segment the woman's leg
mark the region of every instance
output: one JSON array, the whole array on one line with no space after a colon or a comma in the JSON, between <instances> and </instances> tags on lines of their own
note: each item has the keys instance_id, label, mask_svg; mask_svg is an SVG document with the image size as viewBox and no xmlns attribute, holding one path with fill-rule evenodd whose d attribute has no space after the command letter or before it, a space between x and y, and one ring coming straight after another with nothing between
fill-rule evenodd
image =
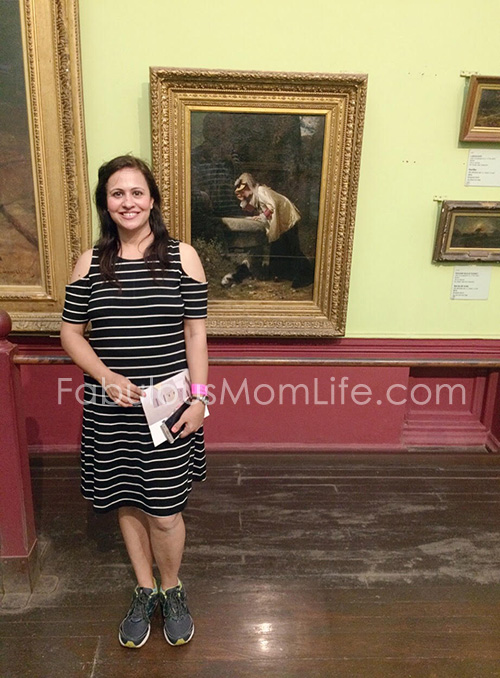
<instances>
[{"instance_id":1,"label":"woman's leg","mask_svg":"<svg viewBox=\"0 0 500 678\"><path fill-rule=\"evenodd\" d=\"M135 573L139 587L154 588L153 573L153 555L149 530L149 525L148 516L142 511L134 507L121 507L118 511L119 523L129 557Z\"/></svg>"},{"instance_id":2,"label":"woman's leg","mask_svg":"<svg viewBox=\"0 0 500 678\"><path fill-rule=\"evenodd\" d=\"M118 512L120 526L125 543L139 586L150 588L154 588L153 575L153 559L155 560L161 575L161 585L164 590L177 585L180 566L184 549L185 535L185 527L181 513L165 517L157 517L151 516L134 507L121 507Z\"/></svg>"},{"instance_id":3,"label":"woman's leg","mask_svg":"<svg viewBox=\"0 0 500 678\"><path fill-rule=\"evenodd\" d=\"M160 517L146 516L149 524L149 528L150 542L155 561L161 576L161 587L164 591L169 588L177 586L178 580L178 574L180 567L184 549L185 535L185 528L182 514L178 513L167 517Z\"/></svg>"},{"instance_id":4,"label":"woman's leg","mask_svg":"<svg viewBox=\"0 0 500 678\"><path fill-rule=\"evenodd\" d=\"M153 578L153 553L151 547L148 518L144 512L134 507L121 507L119 511L119 523L126 546L137 580L138 585L135 589L130 607L119 628L119 641L122 646L133 648L142 647L149 637L151 625L151 620L159 602L159 592Z\"/></svg>"},{"instance_id":5,"label":"woman's leg","mask_svg":"<svg viewBox=\"0 0 500 678\"><path fill-rule=\"evenodd\" d=\"M178 581L178 573L183 555L185 536L185 528L182 513L171 516L160 518L148 516L150 528L151 543L156 563L160 571L161 577L161 586L160 597L164 620L164 635L169 644L175 646L184 644L190 641L194 633L194 623L187 604L186 592L183 585Z\"/></svg>"}]
</instances>

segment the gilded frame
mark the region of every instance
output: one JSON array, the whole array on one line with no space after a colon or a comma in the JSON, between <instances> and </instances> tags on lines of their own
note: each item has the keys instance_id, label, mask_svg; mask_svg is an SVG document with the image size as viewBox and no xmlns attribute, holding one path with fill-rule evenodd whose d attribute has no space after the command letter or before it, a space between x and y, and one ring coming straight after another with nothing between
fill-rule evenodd
<instances>
[{"instance_id":1,"label":"gilded frame","mask_svg":"<svg viewBox=\"0 0 500 678\"><path fill-rule=\"evenodd\" d=\"M466 97L459 140L467 142L500 142L500 76L489 76L471 75Z\"/></svg>"},{"instance_id":2,"label":"gilded frame","mask_svg":"<svg viewBox=\"0 0 500 678\"><path fill-rule=\"evenodd\" d=\"M450 261L467 262L481 261L488 262L500 262L500 202L458 201L443 201L440 210L433 257L434 262Z\"/></svg>"},{"instance_id":3,"label":"gilded frame","mask_svg":"<svg viewBox=\"0 0 500 678\"><path fill-rule=\"evenodd\" d=\"M32 177L34 186L34 207L42 284L0 284L0 306L11 314L14 331L49 333L58 332L66 285L73 266L81 251L89 247L91 242L90 202L87 176L79 40L78 0L19 0Z\"/></svg>"},{"instance_id":4,"label":"gilded frame","mask_svg":"<svg viewBox=\"0 0 500 678\"><path fill-rule=\"evenodd\" d=\"M164 213L172 235L191 243L191 119L193 113L200 111L228 114L244 113L324 116L324 141L322 149L314 281L311 299L298 301L209 299L208 332L214 336L274 336L287 337L344 336L347 305L367 84L367 76L363 74L318 74L174 69L150 67L150 82L153 168L162 194Z\"/></svg>"}]
</instances>

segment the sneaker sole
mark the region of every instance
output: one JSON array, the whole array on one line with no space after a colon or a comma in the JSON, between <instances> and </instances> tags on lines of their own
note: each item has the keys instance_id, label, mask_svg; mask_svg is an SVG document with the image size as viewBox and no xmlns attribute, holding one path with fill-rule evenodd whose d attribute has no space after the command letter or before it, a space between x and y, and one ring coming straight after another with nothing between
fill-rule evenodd
<instances>
[{"instance_id":1,"label":"sneaker sole","mask_svg":"<svg viewBox=\"0 0 500 678\"><path fill-rule=\"evenodd\" d=\"M151 629L149 628L146 635L142 641L138 644L134 643L132 640L124 641L122 639L120 631L118 637L120 644L124 647L133 649L137 649L143 646L147 641L150 635L150 631Z\"/></svg>"},{"instance_id":2,"label":"sneaker sole","mask_svg":"<svg viewBox=\"0 0 500 678\"><path fill-rule=\"evenodd\" d=\"M191 630L191 631L187 639L181 638L174 642L174 641L170 640L164 628L164 636L167 642L172 646L179 646L188 643L192 638L194 634L194 623Z\"/></svg>"}]
</instances>

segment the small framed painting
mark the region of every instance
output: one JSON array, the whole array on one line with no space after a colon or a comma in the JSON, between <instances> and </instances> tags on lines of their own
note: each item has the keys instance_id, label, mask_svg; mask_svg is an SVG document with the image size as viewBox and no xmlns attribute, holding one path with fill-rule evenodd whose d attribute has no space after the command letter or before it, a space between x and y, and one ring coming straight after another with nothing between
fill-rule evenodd
<instances>
[{"instance_id":1,"label":"small framed painting","mask_svg":"<svg viewBox=\"0 0 500 678\"><path fill-rule=\"evenodd\" d=\"M467 93L459 141L490 142L500 142L500 76L484 76L475 75L471 76Z\"/></svg>"},{"instance_id":2,"label":"small framed painting","mask_svg":"<svg viewBox=\"0 0 500 678\"><path fill-rule=\"evenodd\" d=\"M433 261L485 261L489 262L500 261L500 202L447 201L443 201L440 213L433 257Z\"/></svg>"}]
</instances>

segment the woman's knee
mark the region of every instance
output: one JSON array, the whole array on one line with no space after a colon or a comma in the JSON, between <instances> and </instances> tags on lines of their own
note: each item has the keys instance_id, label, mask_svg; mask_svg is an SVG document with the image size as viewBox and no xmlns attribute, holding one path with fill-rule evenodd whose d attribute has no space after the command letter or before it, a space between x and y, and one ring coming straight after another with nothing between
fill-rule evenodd
<instances>
[{"instance_id":1,"label":"woman's knee","mask_svg":"<svg viewBox=\"0 0 500 678\"><path fill-rule=\"evenodd\" d=\"M157 530L163 532L169 532L175 529L182 524L182 516L181 512L176 514L162 517L151 516L147 516L149 521L151 529Z\"/></svg>"}]
</instances>

